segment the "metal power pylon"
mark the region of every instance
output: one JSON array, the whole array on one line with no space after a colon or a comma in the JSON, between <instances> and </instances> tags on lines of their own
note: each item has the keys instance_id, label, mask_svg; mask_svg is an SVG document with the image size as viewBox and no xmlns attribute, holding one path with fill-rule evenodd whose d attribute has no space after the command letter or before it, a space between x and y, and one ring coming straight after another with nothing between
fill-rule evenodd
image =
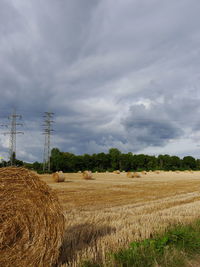
<instances>
[{"instance_id":1,"label":"metal power pylon","mask_svg":"<svg viewBox=\"0 0 200 267\"><path fill-rule=\"evenodd\" d=\"M52 125L52 124L54 121L52 120L54 113L50 112L45 112L43 118L44 116L44 128L43 133L45 136L44 148L43 159L43 171L50 171L50 162L51 144L51 133L53 132Z\"/></svg>"},{"instance_id":2,"label":"metal power pylon","mask_svg":"<svg viewBox=\"0 0 200 267\"><path fill-rule=\"evenodd\" d=\"M10 164L11 166L15 165L16 151L16 138L17 134L24 134L24 132L18 131L17 130L17 126L21 126L23 125L22 123L18 123L17 120L22 118L22 116L18 114L16 114L16 110L14 109L13 113L8 117L10 121L9 125L4 125L8 127L9 131L4 133L5 135L9 135L9 154Z\"/></svg>"}]
</instances>

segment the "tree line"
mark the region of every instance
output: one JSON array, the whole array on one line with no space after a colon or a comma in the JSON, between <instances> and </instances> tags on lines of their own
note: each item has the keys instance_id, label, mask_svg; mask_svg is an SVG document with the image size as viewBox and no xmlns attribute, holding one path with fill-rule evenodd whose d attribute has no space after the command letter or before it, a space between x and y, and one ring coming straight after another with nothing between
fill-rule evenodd
<instances>
[{"instance_id":1,"label":"tree line","mask_svg":"<svg viewBox=\"0 0 200 267\"><path fill-rule=\"evenodd\" d=\"M106 153L101 153L89 155L89 154L80 155L76 155L72 153L60 151L58 148L53 148L51 152L51 171L53 172L57 171L70 172L74 172L88 170L101 172L118 170L123 171L140 171L147 170L145 171L154 170L189 170L187 169L196 170L200 170L200 159L196 159L191 156L187 156L182 159L177 156L164 155L154 156L147 155L143 154L124 153L120 152L117 148L112 148ZM38 171L42 171L42 163L35 162L32 164L32 168Z\"/></svg>"},{"instance_id":2,"label":"tree line","mask_svg":"<svg viewBox=\"0 0 200 267\"><path fill-rule=\"evenodd\" d=\"M58 148L53 148L51 151L51 172L59 171L68 172L74 172L88 170L101 172L118 170L123 171L140 171L147 170L145 171L153 170L175 170L200 170L200 159L196 159L191 156L186 156L182 159L177 156L164 155L154 156L147 155L143 154L124 153L120 152L117 148L112 148L106 153L76 155L72 153L60 151ZM15 165L20 166L24 166L42 173L43 166L41 162L27 163L17 159L15 159ZM9 166L10 162L4 161L0 163L0 167Z\"/></svg>"}]
</instances>

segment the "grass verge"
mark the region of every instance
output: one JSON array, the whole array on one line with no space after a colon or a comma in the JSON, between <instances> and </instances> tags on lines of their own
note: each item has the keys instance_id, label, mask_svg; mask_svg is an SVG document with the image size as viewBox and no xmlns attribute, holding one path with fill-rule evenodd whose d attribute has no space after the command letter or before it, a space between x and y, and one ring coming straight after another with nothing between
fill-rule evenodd
<instances>
[{"instance_id":1,"label":"grass verge","mask_svg":"<svg viewBox=\"0 0 200 267\"><path fill-rule=\"evenodd\" d=\"M129 248L118 252L111 255L109 263L104 266L127 267L153 267L157 266L161 267L180 267L187 266L187 262L193 258L200 255L200 219L188 225L177 225L170 229L166 230L163 234L157 235L153 238L147 239L137 242L132 242ZM104 265L88 262L84 262L82 267L99 267Z\"/></svg>"}]
</instances>

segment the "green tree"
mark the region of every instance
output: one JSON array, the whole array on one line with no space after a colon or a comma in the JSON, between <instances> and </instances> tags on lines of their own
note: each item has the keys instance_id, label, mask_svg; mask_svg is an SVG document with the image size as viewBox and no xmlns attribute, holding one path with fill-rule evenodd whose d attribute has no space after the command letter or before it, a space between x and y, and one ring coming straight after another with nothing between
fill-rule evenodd
<instances>
[{"instance_id":1,"label":"green tree","mask_svg":"<svg viewBox=\"0 0 200 267\"><path fill-rule=\"evenodd\" d=\"M42 163L40 163L36 161L36 162L33 163L32 166L34 170L38 171L42 171Z\"/></svg>"},{"instance_id":2,"label":"green tree","mask_svg":"<svg viewBox=\"0 0 200 267\"><path fill-rule=\"evenodd\" d=\"M62 170L63 165L63 161L62 152L59 152L61 151L57 148L53 148L51 151L51 170L55 172L55 171L59 171Z\"/></svg>"},{"instance_id":3,"label":"green tree","mask_svg":"<svg viewBox=\"0 0 200 267\"><path fill-rule=\"evenodd\" d=\"M92 170L94 166L93 165L93 160L92 156L88 154L84 154L83 157L83 161L84 169L87 170Z\"/></svg>"},{"instance_id":4,"label":"green tree","mask_svg":"<svg viewBox=\"0 0 200 267\"><path fill-rule=\"evenodd\" d=\"M120 157L121 170L123 170L127 171L131 170L131 166L132 156L133 156L131 152L130 152L126 154L121 154Z\"/></svg>"},{"instance_id":5,"label":"green tree","mask_svg":"<svg viewBox=\"0 0 200 267\"><path fill-rule=\"evenodd\" d=\"M94 161L93 162L95 165L96 170L101 171L103 171L107 170L110 166L110 159L108 155L104 153L100 153L98 154L94 154L93 157Z\"/></svg>"},{"instance_id":6,"label":"green tree","mask_svg":"<svg viewBox=\"0 0 200 267\"><path fill-rule=\"evenodd\" d=\"M120 169L120 158L121 152L116 148L111 148L109 151L110 159L111 163L111 167L113 170Z\"/></svg>"},{"instance_id":7,"label":"green tree","mask_svg":"<svg viewBox=\"0 0 200 267\"><path fill-rule=\"evenodd\" d=\"M179 157L175 156L171 156L171 170L176 170L181 168L181 159Z\"/></svg>"},{"instance_id":8,"label":"green tree","mask_svg":"<svg viewBox=\"0 0 200 267\"><path fill-rule=\"evenodd\" d=\"M196 160L191 156L187 156L183 158L183 167L187 169L196 169Z\"/></svg>"}]
</instances>

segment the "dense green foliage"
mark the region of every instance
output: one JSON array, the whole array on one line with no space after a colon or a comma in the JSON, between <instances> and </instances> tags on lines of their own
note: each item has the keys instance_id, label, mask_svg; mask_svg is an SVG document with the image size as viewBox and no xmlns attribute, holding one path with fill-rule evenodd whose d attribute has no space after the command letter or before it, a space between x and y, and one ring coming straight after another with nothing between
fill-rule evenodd
<instances>
[{"instance_id":1,"label":"dense green foliage","mask_svg":"<svg viewBox=\"0 0 200 267\"><path fill-rule=\"evenodd\" d=\"M20 160L14 158L13 163L13 165L20 167L21 166L25 166L26 164L26 163ZM10 162L11 161L1 161L0 164L0 169L2 167L6 167L11 165ZM31 165L32 167L32 164Z\"/></svg>"},{"instance_id":2,"label":"dense green foliage","mask_svg":"<svg viewBox=\"0 0 200 267\"><path fill-rule=\"evenodd\" d=\"M122 153L116 148L111 148L108 153L102 153L90 155L89 154L79 155L75 155L71 153L67 152L62 152L57 148L53 148L51 155L51 167L52 171L57 171L61 170L65 172L76 172L80 170L87 170L103 172L108 170L109 171L117 170L117 169L126 171L159 170L180 170L191 169L195 170L200 169L200 160L197 160L190 156L185 157L182 159L176 156L162 155L157 156L159 157L141 154L135 155L130 152L126 154ZM34 164L36 168L36 163L34 163Z\"/></svg>"},{"instance_id":3,"label":"dense green foliage","mask_svg":"<svg viewBox=\"0 0 200 267\"><path fill-rule=\"evenodd\" d=\"M120 152L117 148L111 148L108 153L100 153L91 155L87 154L81 155L77 155L67 152L62 152L57 148L53 148L51 152L51 171L53 172L57 171L70 172L74 172L86 170L97 171L101 172L119 170L123 171L162 170L189 170L187 169L196 170L200 170L200 160L194 158L190 156L187 156L182 159L176 156L165 155L153 156L141 154L134 154L130 152L125 154ZM42 163L38 162L30 163L26 163L22 161L15 159L15 165L20 166L24 166L28 168L33 169L42 174ZM10 162L3 161L0 165L0 167L9 166Z\"/></svg>"}]
</instances>

